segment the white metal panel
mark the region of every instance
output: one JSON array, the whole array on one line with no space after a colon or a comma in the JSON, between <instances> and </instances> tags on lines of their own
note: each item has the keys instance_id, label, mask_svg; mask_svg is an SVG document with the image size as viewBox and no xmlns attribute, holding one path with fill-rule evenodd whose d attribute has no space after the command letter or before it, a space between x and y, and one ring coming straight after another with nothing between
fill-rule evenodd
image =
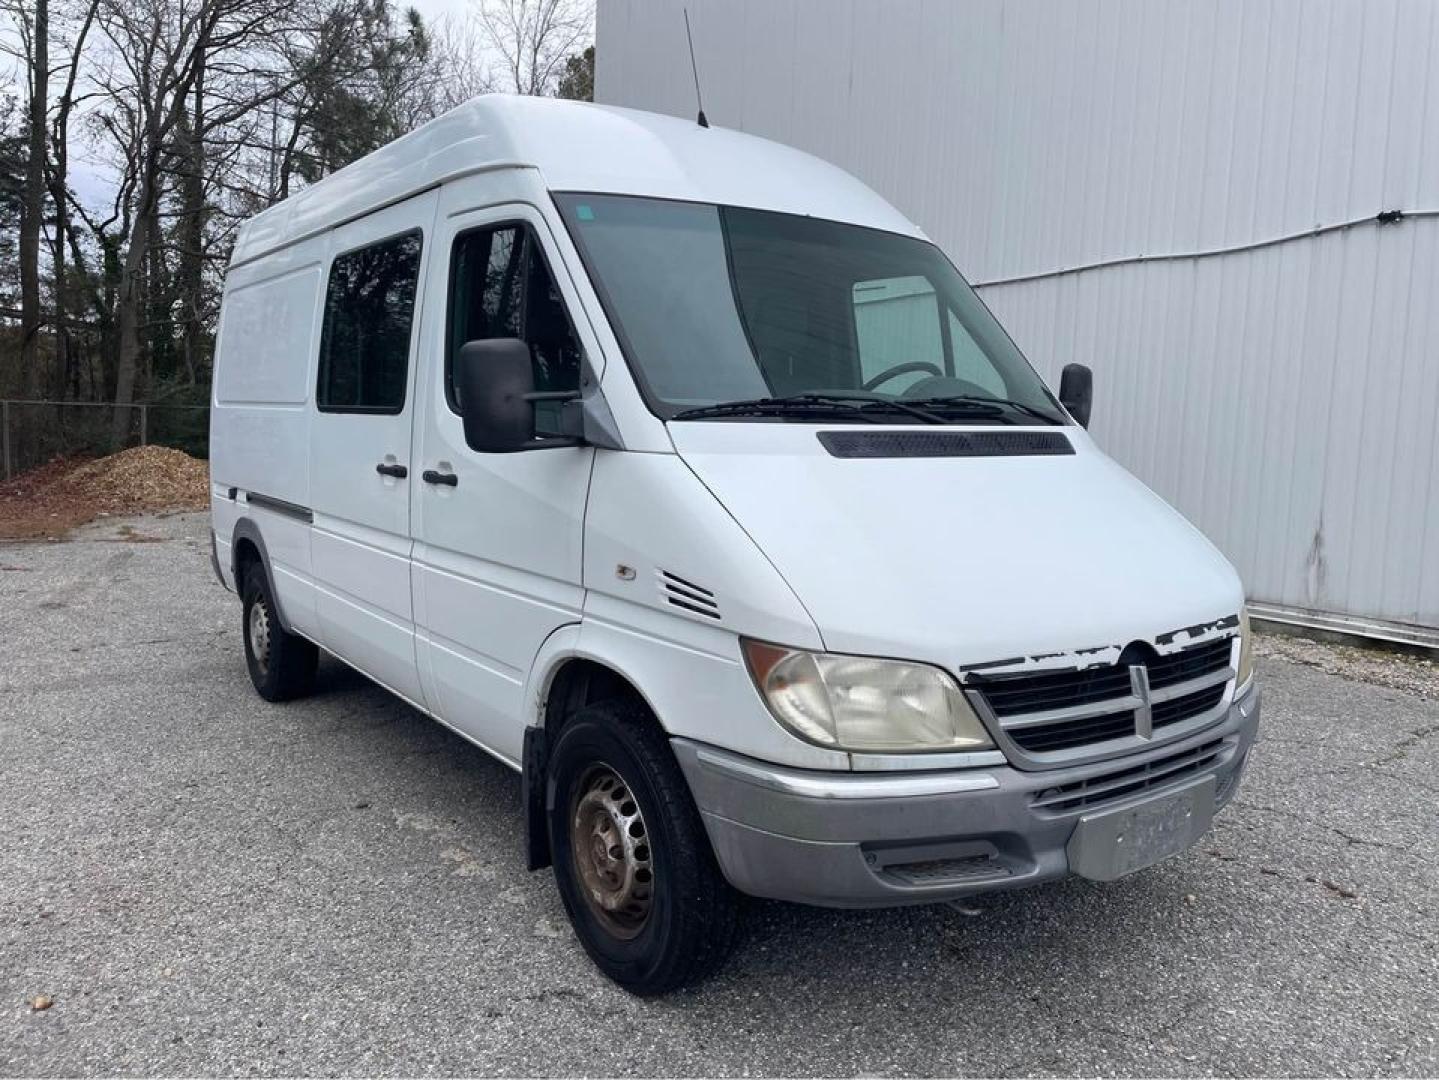
<instances>
[{"instance_id":1,"label":"white metal panel","mask_svg":"<svg viewBox=\"0 0 1439 1080\"><path fill-rule=\"evenodd\" d=\"M546 189L615 192L797 212L807 206L831 218L894 231L915 231L911 223L852 176L815 157L732 130L701 127L690 118L681 123L668 116L555 99L495 94L478 96L244 222L238 232L231 265L238 266L452 180L482 172L539 171Z\"/></svg>"},{"instance_id":2,"label":"white metal panel","mask_svg":"<svg viewBox=\"0 0 1439 1080\"><path fill-rule=\"evenodd\" d=\"M1077 650L1092 649L1089 662L1109 661L1130 640L1159 644L1173 631L1231 620L1244 599L1233 569L1195 529L1094 447L1076 427L1065 429L1074 453L1047 456L838 459L821 445L811 424L756 425L672 422L670 428L681 457L783 575L814 620L828 651L902 657L945 666L1040 664L1059 667ZM1127 522L1131 531L1116 538L1115 521Z\"/></svg>"},{"instance_id":3,"label":"white metal panel","mask_svg":"<svg viewBox=\"0 0 1439 1080\"><path fill-rule=\"evenodd\" d=\"M852 171L918 222L977 283L1102 261L1240 245L1397 209L1439 210L1439 6L1427 0L1289 0L1196 4L1178 0L885 0L600 0L597 95L602 102L693 116L695 105L681 10L688 5L709 120L797 146ZM1418 218L1213 258L1134 264L984 289L985 296L1052 386L1067 361L1096 369L1096 441L1199 525L1239 567L1254 599L1282 606L1439 628L1439 317L1433 313L1439 267L1439 220Z\"/></svg>"}]
</instances>

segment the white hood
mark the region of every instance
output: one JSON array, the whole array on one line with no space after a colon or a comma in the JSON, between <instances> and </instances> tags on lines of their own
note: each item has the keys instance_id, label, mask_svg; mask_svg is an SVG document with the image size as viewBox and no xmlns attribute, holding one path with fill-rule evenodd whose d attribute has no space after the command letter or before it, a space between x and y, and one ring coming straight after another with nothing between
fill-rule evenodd
<instances>
[{"instance_id":1,"label":"white hood","mask_svg":"<svg viewBox=\"0 0 1439 1080\"><path fill-rule=\"evenodd\" d=\"M864 459L832 457L815 436L822 426L709 421L670 424L672 439L681 456L792 586L831 651L921 659L952 669L983 664L1063 666L1064 656L1082 650L1114 651L1137 639L1167 647L1174 632L1203 627L1237 613L1244 595L1238 577L1224 557L1184 518L1098 450L1080 428L1062 428L1074 447L1074 455L1044 456Z\"/></svg>"}]
</instances>

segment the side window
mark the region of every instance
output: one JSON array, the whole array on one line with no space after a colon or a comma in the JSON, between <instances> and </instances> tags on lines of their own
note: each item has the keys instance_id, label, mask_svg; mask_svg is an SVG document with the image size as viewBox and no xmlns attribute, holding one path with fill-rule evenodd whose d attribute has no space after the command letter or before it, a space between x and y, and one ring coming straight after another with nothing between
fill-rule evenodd
<instances>
[{"instance_id":1,"label":"side window","mask_svg":"<svg viewBox=\"0 0 1439 1080\"><path fill-rule=\"evenodd\" d=\"M944 341L939 308L933 286L921 275L856 282L852 289L856 338L862 383L867 383L885 371L905 363L922 362L932 365L934 370L921 370L898 375L877 385L875 390L895 395L918 381L946 371Z\"/></svg>"},{"instance_id":2,"label":"side window","mask_svg":"<svg viewBox=\"0 0 1439 1080\"><path fill-rule=\"evenodd\" d=\"M465 232L455 239L451 262L449 323L445 364L445 392L451 408L457 408L453 379L453 360L459 349L468 342L503 337L518 337L530 346L536 391L565 391L579 388L581 350L558 289L532 231L525 225L508 224ZM537 421L543 430L546 410L557 407L541 406Z\"/></svg>"},{"instance_id":3,"label":"side window","mask_svg":"<svg viewBox=\"0 0 1439 1080\"><path fill-rule=\"evenodd\" d=\"M317 408L326 412L397 414L404 410L408 362L422 240L417 230L336 257L331 266L325 302L316 395Z\"/></svg>"}]
</instances>

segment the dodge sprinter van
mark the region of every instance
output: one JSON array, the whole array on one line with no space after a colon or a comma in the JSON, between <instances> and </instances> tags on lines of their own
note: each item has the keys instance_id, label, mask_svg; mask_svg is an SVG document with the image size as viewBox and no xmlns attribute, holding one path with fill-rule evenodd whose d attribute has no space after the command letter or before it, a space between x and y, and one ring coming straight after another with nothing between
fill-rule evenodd
<instances>
[{"instance_id":1,"label":"dodge sprinter van","mask_svg":"<svg viewBox=\"0 0 1439 1080\"><path fill-rule=\"evenodd\" d=\"M842 908L926 903L1079 875L1112 880L1188 848L1235 793L1259 720L1259 704L1241 583L1227 561L1185 520L1100 452L1088 435L1090 372L1072 364L1053 394L942 252L886 201L837 168L760 138L635 111L529 98L480 97L253 218L240 231L226 282L216 356L211 439L214 570L243 601L243 648L256 691L271 701L303 695L325 650L524 775L516 828L532 869L550 866L580 942L603 971L633 992L657 993L710 971L732 945L739 893Z\"/></svg>"}]
</instances>

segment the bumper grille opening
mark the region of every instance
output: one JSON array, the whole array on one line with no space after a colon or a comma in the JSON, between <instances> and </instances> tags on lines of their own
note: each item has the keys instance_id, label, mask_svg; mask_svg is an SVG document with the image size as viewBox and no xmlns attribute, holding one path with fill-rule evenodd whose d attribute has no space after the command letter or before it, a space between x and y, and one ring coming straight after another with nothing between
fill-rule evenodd
<instances>
[{"instance_id":1,"label":"bumper grille opening","mask_svg":"<svg viewBox=\"0 0 1439 1080\"><path fill-rule=\"evenodd\" d=\"M1033 800L1033 807L1055 814L1069 813L1081 809L1113 803L1139 793L1162 787L1201 773L1219 763L1226 751L1225 740L1214 740L1191 749L1096 777L1043 790Z\"/></svg>"}]
</instances>

